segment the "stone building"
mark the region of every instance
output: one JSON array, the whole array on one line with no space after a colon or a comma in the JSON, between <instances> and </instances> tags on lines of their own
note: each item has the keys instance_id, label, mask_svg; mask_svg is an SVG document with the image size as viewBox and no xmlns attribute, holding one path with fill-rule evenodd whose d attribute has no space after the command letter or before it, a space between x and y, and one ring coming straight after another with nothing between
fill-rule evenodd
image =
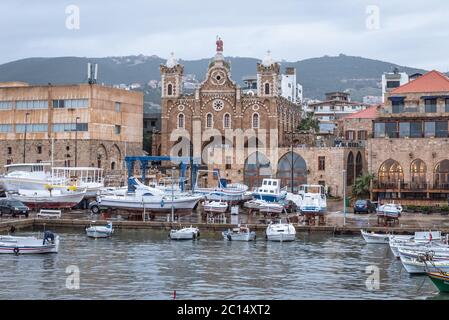
<instances>
[{"instance_id":1,"label":"stone building","mask_svg":"<svg viewBox=\"0 0 449 320\"><path fill-rule=\"evenodd\" d=\"M105 169L105 175L119 173L124 167L123 159L126 154L142 154L143 97L142 93L111 88L93 84L59 85L31 85L13 82L0 84L0 165L2 169L4 164L47 162L53 160L54 166L99 167Z\"/></svg>"},{"instance_id":2,"label":"stone building","mask_svg":"<svg viewBox=\"0 0 449 320\"><path fill-rule=\"evenodd\" d=\"M449 137L448 133L449 111L449 77L437 71L432 71L387 93L385 97L385 104L381 110L379 116L373 123L373 138L369 140L367 144L369 169L376 177L373 187L373 197L381 199L400 199L401 203L447 203L449 195Z\"/></svg>"}]
</instances>

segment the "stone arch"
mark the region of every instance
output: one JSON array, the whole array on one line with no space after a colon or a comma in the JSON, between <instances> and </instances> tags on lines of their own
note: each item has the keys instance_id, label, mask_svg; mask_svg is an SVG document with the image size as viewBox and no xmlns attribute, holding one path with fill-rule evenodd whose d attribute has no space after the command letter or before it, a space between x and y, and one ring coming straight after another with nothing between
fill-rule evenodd
<instances>
[{"instance_id":1,"label":"stone arch","mask_svg":"<svg viewBox=\"0 0 449 320\"><path fill-rule=\"evenodd\" d=\"M294 152L290 151L282 156L278 162L277 173L277 178L281 179L281 186L287 186L289 191L291 190L293 184L293 191L298 191L301 184L307 184L307 166L306 162L303 157Z\"/></svg>"},{"instance_id":2,"label":"stone arch","mask_svg":"<svg viewBox=\"0 0 449 320\"><path fill-rule=\"evenodd\" d=\"M109 155L110 160L110 164L111 170L121 169L122 158L121 151L118 145L114 143L110 151L110 157Z\"/></svg>"},{"instance_id":3,"label":"stone arch","mask_svg":"<svg viewBox=\"0 0 449 320\"><path fill-rule=\"evenodd\" d=\"M359 151L357 154L355 164L355 177L357 178L363 175L363 160L362 153Z\"/></svg>"},{"instance_id":4,"label":"stone arch","mask_svg":"<svg viewBox=\"0 0 449 320\"><path fill-rule=\"evenodd\" d=\"M423 188L426 183L427 179L426 178L427 171L427 167L424 161L420 159L416 159L411 163L410 167L411 181L413 187L416 188Z\"/></svg>"},{"instance_id":5,"label":"stone arch","mask_svg":"<svg viewBox=\"0 0 449 320\"><path fill-rule=\"evenodd\" d=\"M404 175L403 170L401 166L397 161L390 158L382 163L379 169L378 176L379 183L384 186L388 188L394 188L398 187L398 183L404 181Z\"/></svg>"},{"instance_id":6,"label":"stone arch","mask_svg":"<svg viewBox=\"0 0 449 320\"><path fill-rule=\"evenodd\" d=\"M354 184L355 178L355 162L353 151L349 152L347 159L346 168L347 172L346 177L346 182L347 186L351 186Z\"/></svg>"},{"instance_id":7,"label":"stone arch","mask_svg":"<svg viewBox=\"0 0 449 320\"><path fill-rule=\"evenodd\" d=\"M256 151L248 156L245 161L244 168L244 183L250 188L259 187L261 184L263 179L272 177L272 167L270 162L266 155L259 151Z\"/></svg>"},{"instance_id":8,"label":"stone arch","mask_svg":"<svg viewBox=\"0 0 449 320\"><path fill-rule=\"evenodd\" d=\"M434 175L434 180L435 188L440 189L448 189L449 187L449 160L445 159L441 161L435 166Z\"/></svg>"},{"instance_id":9,"label":"stone arch","mask_svg":"<svg viewBox=\"0 0 449 320\"><path fill-rule=\"evenodd\" d=\"M96 154L97 167L100 168L104 168L106 165L106 161L109 159L107 150L104 144L100 144L97 149Z\"/></svg>"}]
</instances>

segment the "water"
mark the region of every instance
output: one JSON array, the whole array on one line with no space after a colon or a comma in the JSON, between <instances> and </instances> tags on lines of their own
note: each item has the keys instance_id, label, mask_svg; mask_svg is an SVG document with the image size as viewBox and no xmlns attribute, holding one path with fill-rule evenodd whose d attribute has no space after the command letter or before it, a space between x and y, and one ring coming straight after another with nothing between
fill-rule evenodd
<instances>
[{"instance_id":1,"label":"water","mask_svg":"<svg viewBox=\"0 0 449 320\"><path fill-rule=\"evenodd\" d=\"M89 239L79 230L60 230L61 241L59 253L50 255L0 255L0 299L171 299L175 289L179 299L449 299L448 295L440 294L428 278L424 276L410 277L394 258L386 245L367 245L358 237L336 237L320 234L298 234L298 240L293 243L278 243L266 242L260 234L256 242L244 243L222 241L218 234L203 232L199 241L174 242L167 239L167 231L132 231L118 230L111 239ZM368 290L365 283L367 278L366 267L371 265L380 268L380 290ZM66 284L67 277L66 268L73 265L80 269L80 288L76 290L67 289Z\"/></svg>"}]
</instances>

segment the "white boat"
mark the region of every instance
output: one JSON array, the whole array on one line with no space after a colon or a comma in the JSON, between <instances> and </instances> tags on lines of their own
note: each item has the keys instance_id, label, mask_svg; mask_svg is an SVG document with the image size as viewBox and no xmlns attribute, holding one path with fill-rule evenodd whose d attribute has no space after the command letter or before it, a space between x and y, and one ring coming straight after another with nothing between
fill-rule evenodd
<instances>
[{"instance_id":1,"label":"white boat","mask_svg":"<svg viewBox=\"0 0 449 320\"><path fill-rule=\"evenodd\" d=\"M285 199L287 195L287 191L281 188L281 181L282 180L278 179L264 178L261 186L255 189L253 193L253 198L263 200L270 202L278 202L281 200Z\"/></svg>"},{"instance_id":2,"label":"white boat","mask_svg":"<svg viewBox=\"0 0 449 320\"><path fill-rule=\"evenodd\" d=\"M169 234L169 238L173 240L194 240L198 238L199 238L200 234L199 229L195 227L189 226L191 227L183 227L185 228L171 230Z\"/></svg>"},{"instance_id":3,"label":"white boat","mask_svg":"<svg viewBox=\"0 0 449 320\"><path fill-rule=\"evenodd\" d=\"M259 211L263 213L282 213L284 210L284 206L278 203L264 201L264 203L261 203L259 207Z\"/></svg>"},{"instance_id":4,"label":"white boat","mask_svg":"<svg viewBox=\"0 0 449 320\"><path fill-rule=\"evenodd\" d=\"M299 208L302 213L325 214L327 210L327 198L325 193L324 186L320 185L301 185L298 194L302 197Z\"/></svg>"},{"instance_id":5,"label":"white boat","mask_svg":"<svg viewBox=\"0 0 449 320\"><path fill-rule=\"evenodd\" d=\"M228 208L228 204L226 202L218 201L206 201L203 206L204 207L204 211L208 212L219 213L224 213L226 212Z\"/></svg>"},{"instance_id":6,"label":"white boat","mask_svg":"<svg viewBox=\"0 0 449 320\"><path fill-rule=\"evenodd\" d=\"M248 190L248 186L238 183L229 184L226 179L219 176L217 171L205 170L198 170L194 188L194 193L204 196L207 200L214 201L242 201L246 199L246 194ZM199 176L201 172L207 172L205 173L213 172L213 175L218 177L218 183L216 187L208 188L210 187L202 187L198 185L199 181Z\"/></svg>"},{"instance_id":7,"label":"white boat","mask_svg":"<svg viewBox=\"0 0 449 320\"><path fill-rule=\"evenodd\" d=\"M17 193L8 193L7 196L12 199L19 200L31 209L35 210L42 209L66 209L73 208L81 202L85 196L85 191L81 192L74 191L68 190L62 190L58 189L50 191L48 190L33 190L19 189Z\"/></svg>"},{"instance_id":8,"label":"white boat","mask_svg":"<svg viewBox=\"0 0 449 320\"><path fill-rule=\"evenodd\" d=\"M103 169L87 167L52 167L50 163L25 163L23 164L15 164L5 165L6 174L0 177L0 182L6 192L17 192L20 190L36 190L45 191L50 188L53 190L64 190L71 186L81 190L86 190L85 197L94 197L103 186L104 188Z\"/></svg>"},{"instance_id":9,"label":"white boat","mask_svg":"<svg viewBox=\"0 0 449 320\"><path fill-rule=\"evenodd\" d=\"M229 230L222 232L223 237L225 240L234 241L252 241L256 239L256 234L254 231L250 231L250 230L247 226L243 227L244 226L239 226L239 227Z\"/></svg>"},{"instance_id":10,"label":"white boat","mask_svg":"<svg viewBox=\"0 0 449 320\"><path fill-rule=\"evenodd\" d=\"M53 253L57 253L59 248L59 236L55 235L51 232L48 231L44 233L43 238L39 238L32 236L27 237L13 236L0 236L0 254L34 254Z\"/></svg>"},{"instance_id":11,"label":"white boat","mask_svg":"<svg viewBox=\"0 0 449 320\"><path fill-rule=\"evenodd\" d=\"M148 189L142 189L138 188L134 192L123 194L103 195L97 196L97 205L101 208L108 208L126 210L136 210L141 211L145 210L161 212L167 212L171 211L173 205L173 210L192 210L203 197L202 196L188 195L182 195L168 196L160 193L161 191L154 193Z\"/></svg>"},{"instance_id":12,"label":"white boat","mask_svg":"<svg viewBox=\"0 0 449 320\"><path fill-rule=\"evenodd\" d=\"M106 226L91 226L85 229L87 236L93 238L105 238L109 237L113 234L114 230L112 226L112 222L108 222Z\"/></svg>"},{"instance_id":13,"label":"white boat","mask_svg":"<svg viewBox=\"0 0 449 320\"><path fill-rule=\"evenodd\" d=\"M294 241L296 238L296 230L292 223L285 222L287 223L282 222L281 218L277 223L273 223L271 222L268 226L265 233L266 233L266 239L269 241L285 242L290 241Z\"/></svg>"},{"instance_id":14,"label":"white boat","mask_svg":"<svg viewBox=\"0 0 449 320\"><path fill-rule=\"evenodd\" d=\"M435 272L440 271L449 272L449 261L433 261L425 262L420 259L409 259L401 256L401 261L404 267L408 273L413 274L424 274L428 271L431 272ZM427 268L425 267L427 263Z\"/></svg>"},{"instance_id":15,"label":"white boat","mask_svg":"<svg viewBox=\"0 0 449 320\"><path fill-rule=\"evenodd\" d=\"M403 208L396 204L385 204L380 206L376 209L376 211L378 216L382 216L392 218L397 218L401 215L402 209Z\"/></svg>"},{"instance_id":16,"label":"white boat","mask_svg":"<svg viewBox=\"0 0 449 320\"><path fill-rule=\"evenodd\" d=\"M442 244L443 239L440 231L430 231L428 232L415 232L414 236L406 235L391 235L389 241L390 248L393 254L396 258L400 257L399 251L399 247L417 247L422 246L426 244L430 248L433 246L438 246Z\"/></svg>"},{"instance_id":17,"label":"white boat","mask_svg":"<svg viewBox=\"0 0 449 320\"><path fill-rule=\"evenodd\" d=\"M389 234L379 234L372 232L368 232L364 230L361 230L361 233L366 243L373 244L389 244L389 238L390 240Z\"/></svg>"},{"instance_id":18,"label":"white boat","mask_svg":"<svg viewBox=\"0 0 449 320\"><path fill-rule=\"evenodd\" d=\"M243 206L249 209L260 209L260 206L265 204L268 203L264 200L257 199L253 199L253 200L246 201Z\"/></svg>"},{"instance_id":19,"label":"white boat","mask_svg":"<svg viewBox=\"0 0 449 320\"><path fill-rule=\"evenodd\" d=\"M398 249L400 257L411 259L418 259L422 256L428 254L432 255L432 260L436 261L449 260L449 247L434 247L430 248L426 247L399 247Z\"/></svg>"}]
</instances>

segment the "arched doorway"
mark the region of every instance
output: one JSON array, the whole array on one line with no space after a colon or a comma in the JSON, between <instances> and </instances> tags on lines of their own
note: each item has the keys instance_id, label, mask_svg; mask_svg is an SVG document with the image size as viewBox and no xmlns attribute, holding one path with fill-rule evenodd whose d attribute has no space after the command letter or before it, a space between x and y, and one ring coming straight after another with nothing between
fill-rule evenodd
<instances>
[{"instance_id":1,"label":"arched doorway","mask_svg":"<svg viewBox=\"0 0 449 320\"><path fill-rule=\"evenodd\" d=\"M397 188L399 183L404 181L403 169L398 162L392 159L387 159L381 166L379 170L378 177L379 183L385 188Z\"/></svg>"},{"instance_id":2,"label":"arched doorway","mask_svg":"<svg viewBox=\"0 0 449 320\"><path fill-rule=\"evenodd\" d=\"M355 170L354 156L352 152L352 150L348 155L346 168L347 172L346 182L347 186L351 186L354 184Z\"/></svg>"},{"instance_id":3,"label":"arched doorway","mask_svg":"<svg viewBox=\"0 0 449 320\"><path fill-rule=\"evenodd\" d=\"M261 152L258 151L253 153L246 159L244 167L244 183L251 189L255 187L261 186L261 183L264 178L268 178L272 177L272 169L271 164L267 157Z\"/></svg>"},{"instance_id":4,"label":"arched doorway","mask_svg":"<svg viewBox=\"0 0 449 320\"><path fill-rule=\"evenodd\" d=\"M435 188L440 189L449 189L449 159L448 161L447 159L440 162L436 165L434 174Z\"/></svg>"},{"instance_id":5,"label":"arched doorway","mask_svg":"<svg viewBox=\"0 0 449 320\"><path fill-rule=\"evenodd\" d=\"M417 189L423 189L427 186L425 186L426 182L426 174L427 168L425 162L420 159L415 159L411 164L411 168L410 166L412 188Z\"/></svg>"},{"instance_id":6,"label":"arched doorway","mask_svg":"<svg viewBox=\"0 0 449 320\"><path fill-rule=\"evenodd\" d=\"M288 186L288 190L291 191L293 183L293 191L298 191L301 184L307 184L307 166L305 160L301 156L296 153L290 151L282 157L279 161L277 171L277 178L281 179L281 186Z\"/></svg>"},{"instance_id":7,"label":"arched doorway","mask_svg":"<svg viewBox=\"0 0 449 320\"><path fill-rule=\"evenodd\" d=\"M100 144L97 149L97 154L96 158L97 162L97 167L100 168L104 168L105 163L107 167L106 159L107 161L108 157L107 151L104 145L102 144Z\"/></svg>"},{"instance_id":8,"label":"arched doorway","mask_svg":"<svg viewBox=\"0 0 449 320\"><path fill-rule=\"evenodd\" d=\"M361 152L358 152L356 158L356 162L355 166L356 174L355 172L356 178L357 178L363 175L363 158Z\"/></svg>"}]
</instances>

